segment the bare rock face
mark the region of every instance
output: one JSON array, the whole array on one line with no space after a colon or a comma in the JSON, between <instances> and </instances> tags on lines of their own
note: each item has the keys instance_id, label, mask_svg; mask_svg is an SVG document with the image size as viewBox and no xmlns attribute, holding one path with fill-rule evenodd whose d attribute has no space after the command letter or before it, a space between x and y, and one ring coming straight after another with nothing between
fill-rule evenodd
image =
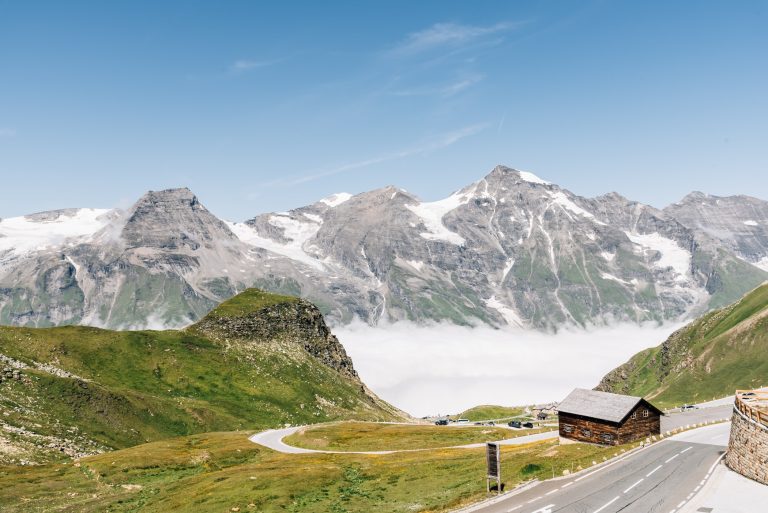
<instances>
[{"instance_id":1,"label":"bare rock face","mask_svg":"<svg viewBox=\"0 0 768 513\"><path fill-rule=\"evenodd\" d=\"M690 229L716 240L745 260L763 269L768 271L768 202L748 196L719 197L694 191L679 202L669 206L664 211Z\"/></svg>"},{"instance_id":2,"label":"bare rock face","mask_svg":"<svg viewBox=\"0 0 768 513\"><path fill-rule=\"evenodd\" d=\"M307 300L292 299L275 303L233 316L218 315L216 310L194 325L191 329L196 332L218 341L238 340L256 344L275 341L292 345L303 349L320 362L349 378L360 380L354 368L352 361L335 335L331 333L319 309Z\"/></svg>"}]
</instances>

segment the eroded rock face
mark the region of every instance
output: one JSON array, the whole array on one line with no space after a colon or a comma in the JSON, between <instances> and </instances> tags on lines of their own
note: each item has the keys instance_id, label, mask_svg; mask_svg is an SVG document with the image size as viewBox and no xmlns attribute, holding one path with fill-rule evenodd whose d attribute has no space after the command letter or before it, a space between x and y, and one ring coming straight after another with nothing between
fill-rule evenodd
<instances>
[{"instance_id":1,"label":"eroded rock face","mask_svg":"<svg viewBox=\"0 0 768 513\"><path fill-rule=\"evenodd\" d=\"M298 300L293 302L279 303L242 316L232 317L220 317L208 316L193 326L193 330L219 341L236 340L251 342L257 344L261 342L274 341L289 343L302 348L322 363L347 377L359 380L358 375L354 369L352 361L335 335L331 333L319 309L308 301Z\"/></svg>"}]
</instances>

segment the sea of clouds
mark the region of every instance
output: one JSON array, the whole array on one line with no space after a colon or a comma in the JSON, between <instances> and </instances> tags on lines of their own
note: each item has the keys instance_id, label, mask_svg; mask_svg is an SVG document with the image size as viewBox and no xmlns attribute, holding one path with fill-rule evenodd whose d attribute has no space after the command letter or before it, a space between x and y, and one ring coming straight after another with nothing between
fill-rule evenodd
<instances>
[{"instance_id":1,"label":"sea of clouds","mask_svg":"<svg viewBox=\"0 0 768 513\"><path fill-rule=\"evenodd\" d=\"M420 326L405 321L396 324L374 327L358 323L333 329L345 347L363 381L380 397L415 416L458 413L470 407L482 404L517 405L535 404L561 400L575 387L593 388L606 373L627 360L638 351L658 345L682 325L647 326L625 325L585 330L562 331L552 334L520 330L448 325Z\"/></svg>"}]
</instances>

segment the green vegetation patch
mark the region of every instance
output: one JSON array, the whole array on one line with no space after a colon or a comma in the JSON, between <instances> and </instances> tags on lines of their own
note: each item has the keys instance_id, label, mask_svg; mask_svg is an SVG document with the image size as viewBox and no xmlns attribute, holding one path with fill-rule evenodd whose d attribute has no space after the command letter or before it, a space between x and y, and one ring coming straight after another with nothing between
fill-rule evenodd
<instances>
[{"instance_id":1,"label":"green vegetation patch","mask_svg":"<svg viewBox=\"0 0 768 513\"><path fill-rule=\"evenodd\" d=\"M512 407L493 405L480 405L467 410L458 415L457 418L467 419L471 421L478 421L493 420L508 419L524 416L524 407Z\"/></svg>"},{"instance_id":2,"label":"green vegetation patch","mask_svg":"<svg viewBox=\"0 0 768 513\"><path fill-rule=\"evenodd\" d=\"M460 426L452 425L446 426L351 422L342 422L315 426L305 428L286 438L285 442L291 445L310 449L340 451L371 451L414 450L432 448L442 448L507 439L541 432L541 429L513 430L501 427L477 426Z\"/></svg>"},{"instance_id":3,"label":"green vegetation patch","mask_svg":"<svg viewBox=\"0 0 768 513\"><path fill-rule=\"evenodd\" d=\"M486 497L484 449L446 449L378 455L313 454L291 455L276 453L247 441L247 432L202 434L165 440L80 460L75 464L52 464L34 467L0 467L0 509L5 513L21 513L57 511L85 513L98 512L228 512L377 513L438 512L450 510ZM621 449L579 444L558 446L555 440L514 447L502 447L502 479L507 490L525 481L550 478L611 457Z\"/></svg>"},{"instance_id":4,"label":"green vegetation patch","mask_svg":"<svg viewBox=\"0 0 768 513\"><path fill-rule=\"evenodd\" d=\"M275 294L254 288L249 288L237 295L223 302L211 311L206 317L211 318L220 318L241 317L258 311L267 307L285 303L294 303L300 300L298 297Z\"/></svg>"}]
</instances>

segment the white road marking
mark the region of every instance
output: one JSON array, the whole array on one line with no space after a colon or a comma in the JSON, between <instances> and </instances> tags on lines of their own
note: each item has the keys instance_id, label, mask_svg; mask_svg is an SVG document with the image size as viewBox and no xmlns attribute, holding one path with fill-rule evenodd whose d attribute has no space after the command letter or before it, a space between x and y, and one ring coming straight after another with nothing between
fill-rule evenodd
<instances>
[{"instance_id":1,"label":"white road marking","mask_svg":"<svg viewBox=\"0 0 768 513\"><path fill-rule=\"evenodd\" d=\"M658 465L658 466L646 475L646 477L649 477L654 473L661 468L662 468L663 465Z\"/></svg>"},{"instance_id":2,"label":"white road marking","mask_svg":"<svg viewBox=\"0 0 768 513\"><path fill-rule=\"evenodd\" d=\"M679 453L677 454L676 454L665 461L665 463L668 463L674 459L678 456L679 456L680 453Z\"/></svg>"},{"instance_id":3,"label":"white road marking","mask_svg":"<svg viewBox=\"0 0 768 513\"><path fill-rule=\"evenodd\" d=\"M686 502L685 500L684 500L680 502L677 506L678 509L682 507Z\"/></svg>"},{"instance_id":4,"label":"white road marking","mask_svg":"<svg viewBox=\"0 0 768 513\"><path fill-rule=\"evenodd\" d=\"M625 494L631 490L633 488L639 484L645 479L642 478L633 484L623 492Z\"/></svg>"},{"instance_id":5,"label":"white road marking","mask_svg":"<svg viewBox=\"0 0 768 513\"><path fill-rule=\"evenodd\" d=\"M553 490L544 494L546 496L550 495L554 493L556 493L560 490L558 489L554 489L556 490Z\"/></svg>"},{"instance_id":6,"label":"white road marking","mask_svg":"<svg viewBox=\"0 0 768 513\"><path fill-rule=\"evenodd\" d=\"M577 482L588 477L609 467L625 460L630 457L639 453L646 449L648 447L643 447L636 452L628 454L621 458L601 467L574 480L574 482Z\"/></svg>"},{"instance_id":7,"label":"white road marking","mask_svg":"<svg viewBox=\"0 0 768 513\"><path fill-rule=\"evenodd\" d=\"M604 510L605 509L620 498L620 496L616 496L616 497L598 509L593 512L595 513L599 513L599 512Z\"/></svg>"},{"instance_id":8,"label":"white road marking","mask_svg":"<svg viewBox=\"0 0 768 513\"><path fill-rule=\"evenodd\" d=\"M680 452L679 454L685 453L687 451L693 448L691 447L693 446L690 446Z\"/></svg>"},{"instance_id":9,"label":"white road marking","mask_svg":"<svg viewBox=\"0 0 768 513\"><path fill-rule=\"evenodd\" d=\"M569 486L573 484L574 483L573 481L568 483L567 483L563 485L560 487L561 489Z\"/></svg>"},{"instance_id":10,"label":"white road marking","mask_svg":"<svg viewBox=\"0 0 768 513\"><path fill-rule=\"evenodd\" d=\"M522 506L523 505L519 505L515 507L508 510L507 509L507 513L510 513L516 510L521 508Z\"/></svg>"},{"instance_id":11,"label":"white road marking","mask_svg":"<svg viewBox=\"0 0 768 513\"><path fill-rule=\"evenodd\" d=\"M698 486L694 489L694 493L698 492L698 491L701 487L701 485Z\"/></svg>"},{"instance_id":12,"label":"white road marking","mask_svg":"<svg viewBox=\"0 0 768 513\"><path fill-rule=\"evenodd\" d=\"M534 502L543 498L543 496L540 496L528 501L527 504L530 504Z\"/></svg>"},{"instance_id":13,"label":"white road marking","mask_svg":"<svg viewBox=\"0 0 768 513\"><path fill-rule=\"evenodd\" d=\"M552 513L552 509L554 506L554 504L550 504L550 505L545 506L542 508L533 512L534 513Z\"/></svg>"}]
</instances>

